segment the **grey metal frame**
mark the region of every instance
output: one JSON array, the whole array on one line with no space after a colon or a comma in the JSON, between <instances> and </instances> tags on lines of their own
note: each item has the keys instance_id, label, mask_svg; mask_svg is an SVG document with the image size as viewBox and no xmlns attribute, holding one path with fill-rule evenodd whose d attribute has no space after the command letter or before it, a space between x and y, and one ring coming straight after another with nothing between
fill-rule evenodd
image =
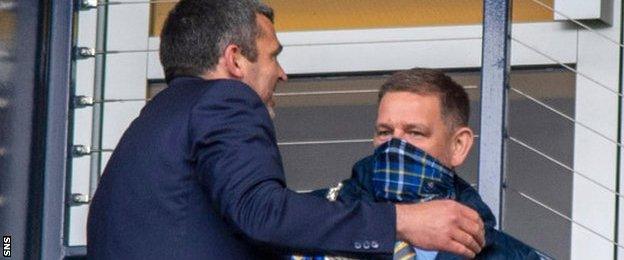
<instances>
[{"instance_id":1,"label":"grey metal frame","mask_svg":"<svg viewBox=\"0 0 624 260\"><path fill-rule=\"evenodd\" d=\"M49 35L49 54L47 62L47 87L48 93L46 122L47 120L45 155L44 188L43 186L44 196L42 220L42 230L41 259L62 259L77 250L66 247L65 230L67 191L66 191L68 147L67 141L68 135L69 102L70 94L72 54L72 30L74 3L70 0L59 0L51 1Z\"/></svg>"},{"instance_id":2,"label":"grey metal frame","mask_svg":"<svg viewBox=\"0 0 624 260\"><path fill-rule=\"evenodd\" d=\"M88 200L92 200L96 190L102 168L102 140L104 103L100 102L93 105L92 112L91 148L93 152L90 156L90 174ZM107 19L108 5L99 5L97 9L96 45L95 50L99 52L106 52L107 48ZM106 55L95 55L95 74L93 100L104 100L106 60Z\"/></svg>"},{"instance_id":3,"label":"grey metal frame","mask_svg":"<svg viewBox=\"0 0 624 260\"><path fill-rule=\"evenodd\" d=\"M498 219L497 229L501 227L503 219L502 213L503 199L505 151L506 125L506 106L510 66L511 5L511 0L484 0L483 40L482 47L481 109L479 153L478 182L479 193Z\"/></svg>"}]
</instances>

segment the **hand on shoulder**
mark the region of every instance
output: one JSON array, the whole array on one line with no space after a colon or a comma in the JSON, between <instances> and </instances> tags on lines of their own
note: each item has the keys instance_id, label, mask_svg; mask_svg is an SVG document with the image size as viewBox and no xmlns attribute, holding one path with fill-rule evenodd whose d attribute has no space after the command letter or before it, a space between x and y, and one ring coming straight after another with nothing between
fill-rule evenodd
<instances>
[{"instance_id":1,"label":"hand on shoulder","mask_svg":"<svg viewBox=\"0 0 624 260\"><path fill-rule=\"evenodd\" d=\"M415 246L423 249L432 250L445 251L471 258L480 252L485 242L484 235L484 226L482 221L477 212L452 200L436 200L415 204L396 204L397 227L396 225L398 239L409 243Z\"/></svg>"}]
</instances>

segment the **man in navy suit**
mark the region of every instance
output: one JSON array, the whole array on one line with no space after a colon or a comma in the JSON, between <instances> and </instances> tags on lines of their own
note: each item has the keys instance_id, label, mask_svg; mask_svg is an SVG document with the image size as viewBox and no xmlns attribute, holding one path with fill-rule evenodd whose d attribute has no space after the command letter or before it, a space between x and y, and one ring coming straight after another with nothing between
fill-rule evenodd
<instances>
[{"instance_id":1,"label":"man in navy suit","mask_svg":"<svg viewBox=\"0 0 624 260\"><path fill-rule=\"evenodd\" d=\"M278 41L272 24L273 14L271 8L254 0L181 0L169 15L161 34L160 56L169 86L149 102L126 131L108 162L90 207L87 230L89 259L241 259L274 257L281 253L294 252L326 253L364 257L374 254L392 254L394 243L398 238L420 248L447 251L472 258L484 244L483 222L475 211L450 200L442 200L410 205L372 202L360 202L351 204L331 203L322 198L296 193L286 188L281 160L270 115L273 104L272 97L276 82L288 79L276 58L282 48Z\"/></svg>"}]
</instances>

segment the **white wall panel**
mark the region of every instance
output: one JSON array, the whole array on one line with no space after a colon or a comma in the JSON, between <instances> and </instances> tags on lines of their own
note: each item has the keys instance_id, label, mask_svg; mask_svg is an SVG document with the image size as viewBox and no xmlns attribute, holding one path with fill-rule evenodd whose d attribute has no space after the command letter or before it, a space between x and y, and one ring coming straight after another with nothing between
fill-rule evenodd
<instances>
[{"instance_id":1,"label":"white wall panel","mask_svg":"<svg viewBox=\"0 0 624 260\"><path fill-rule=\"evenodd\" d=\"M69 221L70 225L69 232L69 246L75 246L86 245L86 226L88 214L88 205L81 205L79 206L75 206L70 208L70 212Z\"/></svg>"},{"instance_id":2,"label":"white wall panel","mask_svg":"<svg viewBox=\"0 0 624 260\"><path fill-rule=\"evenodd\" d=\"M285 49L278 59L288 74L296 74L377 71L405 69L417 66L440 68L481 67L481 46L482 26L449 26L414 28L389 29L347 30L278 33L278 37ZM575 63L577 30L564 22L517 24L512 29L514 37L535 47L563 63ZM555 64L555 62L516 43L512 43L512 65L526 65ZM148 78L153 79L163 79L164 75L156 53L150 53L148 64ZM158 49L159 42L158 38L150 38L149 49Z\"/></svg>"},{"instance_id":3,"label":"white wall panel","mask_svg":"<svg viewBox=\"0 0 624 260\"><path fill-rule=\"evenodd\" d=\"M86 217L88 213L88 205L82 205L78 206L71 206L68 223L70 223L69 228L69 240L68 242L70 246L80 245L84 245L86 241ZM85 156L81 157L75 158L72 161L72 173L71 186L72 188L71 193L89 194L89 190L90 156Z\"/></svg>"},{"instance_id":4,"label":"white wall panel","mask_svg":"<svg viewBox=\"0 0 624 260\"><path fill-rule=\"evenodd\" d=\"M102 163L102 165L106 165L110 159L110 158L112 154L112 152L103 152L102 155L102 159L101 157ZM102 171L104 171L104 168L102 168Z\"/></svg>"},{"instance_id":5,"label":"white wall panel","mask_svg":"<svg viewBox=\"0 0 624 260\"><path fill-rule=\"evenodd\" d=\"M145 104L145 102L119 102L105 105L104 110L103 126L102 145L103 149L111 149L115 148L119 140L129 125L139 114L141 109Z\"/></svg>"},{"instance_id":6,"label":"white wall panel","mask_svg":"<svg viewBox=\"0 0 624 260\"><path fill-rule=\"evenodd\" d=\"M145 50L146 48L149 34L149 4L123 4L119 5L108 5L108 20L107 47L109 51L126 50ZM117 2L137 2L133 0L121 0Z\"/></svg>"},{"instance_id":7,"label":"white wall panel","mask_svg":"<svg viewBox=\"0 0 624 260\"><path fill-rule=\"evenodd\" d=\"M577 19L601 19L610 24L611 14L606 14L612 10L611 2L614 0L554 0L554 8L557 12L553 15L556 20L567 20L568 18Z\"/></svg>"},{"instance_id":8,"label":"white wall panel","mask_svg":"<svg viewBox=\"0 0 624 260\"><path fill-rule=\"evenodd\" d=\"M618 124L618 96L604 89L585 77L577 74L576 89L576 119L613 140L617 140ZM613 241L615 228L615 195L593 184L589 183L581 177L575 176L573 182L573 203L572 218ZM575 131L575 145L574 168L589 177L614 190L616 186L616 174L617 146L596 134L591 132L576 124ZM620 49L618 45L614 44L587 30L579 30L577 71L606 86L613 91L617 91L619 87ZM604 239L589 233L576 225L572 225L571 259L613 259L614 255L613 245ZM616 26L595 29L614 39L620 39L620 3L616 3L617 7L612 10Z\"/></svg>"},{"instance_id":9,"label":"white wall panel","mask_svg":"<svg viewBox=\"0 0 624 260\"><path fill-rule=\"evenodd\" d=\"M146 98L147 77L146 71L147 61L147 53L123 53L121 54L111 54L107 56L106 61L105 84L104 95L106 99L142 99ZM118 103L107 103L106 106L114 106Z\"/></svg>"}]
</instances>

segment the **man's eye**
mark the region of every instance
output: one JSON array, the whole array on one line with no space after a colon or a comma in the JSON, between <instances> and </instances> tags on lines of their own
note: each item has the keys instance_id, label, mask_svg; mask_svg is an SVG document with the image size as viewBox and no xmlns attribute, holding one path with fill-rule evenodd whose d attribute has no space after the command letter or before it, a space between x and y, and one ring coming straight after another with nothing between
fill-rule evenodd
<instances>
[{"instance_id":1,"label":"man's eye","mask_svg":"<svg viewBox=\"0 0 624 260\"><path fill-rule=\"evenodd\" d=\"M385 130L378 130L377 132L377 136L384 136L392 134L389 132L391 131Z\"/></svg>"},{"instance_id":2,"label":"man's eye","mask_svg":"<svg viewBox=\"0 0 624 260\"><path fill-rule=\"evenodd\" d=\"M412 131L408 132L410 134L408 135L415 136L420 136L424 135L420 132L416 131Z\"/></svg>"}]
</instances>

